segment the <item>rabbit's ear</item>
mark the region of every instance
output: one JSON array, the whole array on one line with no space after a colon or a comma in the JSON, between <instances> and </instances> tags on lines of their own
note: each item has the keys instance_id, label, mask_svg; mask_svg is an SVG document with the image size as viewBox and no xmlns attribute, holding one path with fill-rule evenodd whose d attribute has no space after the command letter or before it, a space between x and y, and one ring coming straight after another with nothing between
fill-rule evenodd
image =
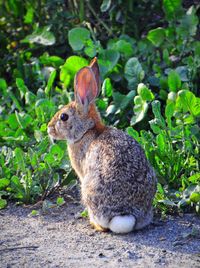
<instances>
[{"instance_id":1,"label":"rabbit's ear","mask_svg":"<svg viewBox=\"0 0 200 268\"><path fill-rule=\"evenodd\" d=\"M88 110L88 105L92 102L94 101L98 94L98 88L94 73L90 67L84 67L76 74L74 82L75 97L77 104L83 106L85 112L86 111Z\"/></svg>"},{"instance_id":2,"label":"rabbit's ear","mask_svg":"<svg viewBox=\"0 0 200 268\"><path fill-rule=\"evenodd\" d=\"M101 86L100 75L99 68L96 56L90 63L89 67L91 68L95 76L95 78L98 88L98 94L96 95L99 95L100 90Z\"/></svg>"}]
</instances>

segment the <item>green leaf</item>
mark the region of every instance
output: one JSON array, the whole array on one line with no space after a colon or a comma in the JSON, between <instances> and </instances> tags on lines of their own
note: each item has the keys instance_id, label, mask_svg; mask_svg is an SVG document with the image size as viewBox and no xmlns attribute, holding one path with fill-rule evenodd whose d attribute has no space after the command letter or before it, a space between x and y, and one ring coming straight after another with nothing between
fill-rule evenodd
<instances>
[{"instance_id":1,"label":"green leaf","mask_svg":"<svg viewBox=\"0 0 200 268\"><path fill-rule=\"evenodd\" d=\"M159 47L163 42L165 38L165 30L163 28L159 27L158 28L151 30L148 32L147 39L153 43L153 45L156 45L154 46Z\"/></svg>"},{"instance_id":2,"label":"green leaf","mask_svg":"<svg viewBox=\"0 0 200 268\"><path fill-rule=\"evenodd\" d=\"M31 124L33 121L33 119L29 114L19 113L16 111L15 112L16 118L19 125L22 129L24 129L28 127L30 123Z\"/></svg>"},{"instance_id":3,"label":"green leaf","mask_svg":"<svg viewBox=\"0 0 200 268\"><path fill-rule=\"evenodd\" d=\"M178 66L175 70L178 74L180 77L181 81L185 82L189 81L188 74L188 67L186 66Z\"/></svg>"},{"instance_id":4,"label":"green leaf","mask_svg":"<svg viewBox=\"0 0 200 268\"><path fill-rule=\"evenodd\" d=\"M138 93L144 101L152 101L154 98L154 96L150 89L149 89L142 83L141 82L138 86L137 91Z\"/></svg>"},{"instance_id":5,"label":"green leaf","mask_svg":"<svg viewBox=\"0 0 200 268\"><path fill-rule=\"evenodd\" d=\"M81 217L85 218L88 217L88 212L85 208L85 210L81 212Z\"/></svg>"},{"instance_id":6,"label":"green leaf","mask_svg":"<svg viewBox=\"0 0 200 268\"><path fill-rule=\"evenodd\" d=\"M156 100L152 102L152 108L155 118L160 119L162 122L164 120L161 114L161 107L160 109L161 106L159 101L157 100Z\"/></svg>"},{"instance_id":7,"label":"green leaf","mask_svg":"<svg viewBox=\"0 0 200 268\"><path fill-rule=\"evenodd\" d=\"M113 92L113 89L110 78L106 78L103 83L102 88L102 95L106 97L111 97Z\"/></svg>"},{"instance_id":8,"label":"green leaf","mask_svg":"<svg viewBox=\"0 0 200 268\"><path fill-rule=\"evenodd\" d=\"M18 119L17 121L16 114L10 114L8 117L7 121L11 129L16 130L19 126Z\"/></svg>"},{"instance_id":9,"label":"green leaf","mask_svg":"<svg viewBox=\"0 0 200 268\"><path fill-rule=\"evenodd\" d=\"M58 197L56 201L56 204L59 206L63 206L61 205L65 204L65 201L63 197Z\"/></svg>"},{"instance_id":10,"label":"green leaf","mask_svg":"<svg viewBox=\"0 0 200 268\"><path fill-rule=\"evenodd\" d=\"M0 79L0 90L2 93L2 95L6 96L7 95L7 91L6 93L7 89L7 84L5 79L1 78Z\"/></svg>"},{"instance_id":11,"label":"green leaf","mask_svg":"<svg viewBox=\"0 0 200 268\"><path fill-rule=\"evenodd\" d=\"M47 86L46 86L45 90L45 94L48 96L53 85L54 81L56 77L56 70L52 71L48 80Z\"/></svg>"},{"instance_id":12,"label":"green leaf","mask_svg":"<svg viewBox=\"0 0 200 268\"><path fill-rule=\"evenodd\" d=\"M34 8L33 7L29 7L26 14L25 13L24 19L24 23L29 24L31 24L33 22L34 14Z\"/></svg>"},{"instance_id":13,"label":"green leaf","mask_svg":"<svg viewBox=\"0 0 200 268\"><path fill-rule=\"evenodd\" d=\"M171 70L168 76L168 85L170 90L174 92L177 92L181 87L181 80L177 72L172 70L172 72Z\"/></svg>"},{"instance_id":14,"label":"green leaf","mask_svg":"<svg viewBox=\"0 0 200 268\"><path fill-rule=\"evenodd\" d=\"M114 47L120 54L124 54L125 57L129 57L133 54L133 50L132 45L128 42L124 40L121 40L117 41L117 42Z\"/></svg>"},{"instance_id":15,"label":"green leaf","mask_svg":"<svg viewBox=\"0 0 200 268\"><path fill-rule=\"evenodd\" d=\"M74 28L68 32L68 37L69 43L72 48L74 51L78 51L83 49L87 40L90 39L90 33L87 29L79 27L75 28Z\"/></svg>"},{"instance_id":16,"label":"green leaf","mask_svg":"<svg viewBox=\"0 0 200 268\"><path fill-rule=\"evenodd\" d=\"M134 110L134 114L135 114L131 119L131 125L134 125L139 122L144 118L146 114L148 109L148 105L147 102L142 100L141 96L137 96L134 98L134 102L135 104L133 110Z\"/></svg>"},{"instance_id":17,"label":"green leaf","mask_svg":"<svg viewBox=\"0 0 200 268\"><path fill-rule=\"evenodd\" d=\"M165 153L166 143L166 138L164 134L163 133L159 133L156 137L156 142L158 146L158 148L161 153Z\"/></svg>"},{"instance_id":18,"label":"green leaf","mask_svg":"<svg viewBox=\"0 0 200 268\"><path fill-rule=\"evenodd\" d=\"M101 11L101 12L105 12L109 9L111 4L111 0L103 0L103 1L100 7Z\"/></svg>"},{"instance_id":19,"label":"green leaf","mask_svg":"<svg viewBox=\"0 0 200 268\"><path fill-rule=\"evenodd\" d=\"M168 103L165 108L165 114L167 121L168 126L171 127L171 119L174 113L175 109L175 103L173 102L169 103Z\"/></svg>"},{"instance_id":20,"label":"green leaf","mask_svg":"<svg viewBox=\"0 0 200 268\"><path fill-rule=\"evenodd\" d=\"M182 90L178 92L177 106L178 108L182 108L185 112L189 111L194 117L200 116L200 98L195 97L195 95L191 92L188 90Z\"/></svg>"},{"instance_id":21,"label":"green leaf","mask_svg":"<svg viewBox=\"0 0 200 268\"><path fill-rule=\"evenodd\" d=\"M23 98L28 91L28 89L24 83L23 79L19 78L16 78L16 83L18 90L19 88L21 98Z\"/></svg>"},{"instance_id":22,"label":"green leaf","mask_svg":"<svg viewBox=\"0 0 200 268\"><path fill-rule=\"evenodd\" d=\"M6 188L10 183L10 180L6 178L2 178L1 180L0 178L0 190L2 190Z\"/></svg>"},{"instance_id":23,"label":"green leaf","mask_svg":"<svg viewBox=\"0 0 200 268\"><path fill-rule=\"evenodd\" d=\"M195 183L200 182L200 172L198 172L194 174L188 178L188 182L189 181L193 183Z\"/></svg>"},{"instance_id":24,"label":"green leaf","mask_svg":"<svg viewBox=\"0 0 200 268\"><path fill-rule=\"evenodd\" d=\"M61 68L60 76L60 80L64 83L65 86L68 86L70 82L74 77L77 72L82 68L88 65L88 61L84 58L77 56L72 56L68 58L65 63Z\"/></svg>"},{"instance_id":25,"label":"green leaf","mask_svg":"<svg viewBox=\"0 0 200 268\"><path fill-rule=\"evenodd\" d=\"M18 166L17 166L19 170L20 170L24 173L26 173L26 169L25 160L24 162L25 157L24 153L21 148L17 147L14 151L15 158Z\"/></svg>"},{"instance_id":26,"label":"green leaf","mask_svg":"<svg viewBox=\"0 0 200 268\"><path fill-rule=\"evenodd\" d=\"M128 134L129 135L134 138L137 142L140 142L140 139L139 134L136 130L131 127L128 127L126 130L126 131Z\"/></svg>"},{"instance_id":27,"label":"green leaf","mask_svg":"<svg viewBox=\"0 0 200 268\"><path fill-rule=\"evenodd\" d=\"M57 68L64 64L64 60L61 58L57 56L50 56L46 53L44 53L41 57L40 55L40 59L39 57L41 63L48 66L52 66L56 68Z\"/></svg>"},{"instance_id":28,"label":"green leaf","mask_svg":"<svg viewBox=\"0 0 200 268\"><path fill-rule=\"evenodd\" d=\"M198 28L198 24L199 22L198 18L195 14L196 10L195 10L194 6L191 6L187 12L185 16L184 15L180 21L180 25L179 25L176 30L179 35L183 38L188 38L188 36L194 36L196 33Z\"/></svg>"},{"instance_id":29,"label":"green leaf","mask_svg":"<svg viewBox=\"0 0 200 268\"><path fill-rule=\"evenodd\" d=\"M4 209L7 205L7 201L5 199L1 199L0 197L0 209Z\"/></svg>"},{"instance_id":30,"label":"green leaf","mask_svg":"<svg viewBox=\"0 0 200 268\"><path fill-rule=\"evenodd\" d=\"M46 46L50 46L54 44L55 44L55 37L53 33L49 31L49 26L46 26L42 28L38 28L30 35L26 36L26 38L21 42L27 42L40 44Z\"/></svg>"},{"instance_id":31,"label":"green leaf","mask_svg":"<svg viewBox=\"0 0 200 268\"><path fill-rule=\"evenodd\" d=\"M96 52L96 47L91 39L89 39L88 41L87 39L84 50L85 54L91 58L92 58L96 55L97 51Z\"/></svg>"},{"instance_id":32,"label":"green leaf","mask_svg":"<svg viewBox=\"0 0 200 268\"><path fill-rule=\"evenodd\" d=\"M102 49L99 53L98 62L100 66L100 72L103 78L107 73L108 73L114 70L113 69L116 65L117 64L120 57L120 56L119 52L111 49L104 50Z\"/></svg>"},{"instance_id":33,"label":"green leaf","mask_svg":"<svg viewBox=\"0 0 200 268\"><path fill-rule=\"evenodd\" d=\"M170 19L175 18L175 16L177 12L181 7L182 0L163 0L163 8L166 15L166 17Z\"/></svg>"},{"instance_id":34,"label":"green leaf","mask_svg":"<svg viewBox=\"0 0 200 268\"><path fill-rule=\"evenodd\" d=\"M190 196L190 201L194 202L195 203L200 202L200 193L198 192L193 192Z\"/></svg>"},{"instance_id":35,"label":"green leaf","mask_svg":"<svg viewBox=\"0 0 200 268\"><path fill-rule=\"evenodd\" d=\"M39 216L39 211L35 210L32 210L30 214L29 215L34 217L35 216Z\"/></svg>"},{"instance_id":36,"label":"green leaf","mask_svg":"<svg viewBox=\"0 0 200 268\"><path fill-rule=\"evenodd\" d=\"M133 57L126 62L124 71L124 75L128 82L128 85L129 89L135 89L136 85L144 79L145 74L140 63L137 58Z\"/></svg>"}]
</instances>

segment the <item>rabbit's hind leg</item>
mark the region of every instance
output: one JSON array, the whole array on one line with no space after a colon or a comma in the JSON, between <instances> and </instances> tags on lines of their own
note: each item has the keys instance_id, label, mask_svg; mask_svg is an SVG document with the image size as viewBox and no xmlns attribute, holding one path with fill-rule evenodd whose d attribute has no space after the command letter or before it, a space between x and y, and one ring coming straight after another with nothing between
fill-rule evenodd
<instances>
[{"instance_id":1,"label":"rabbit's hind leg","mask_svg":"<svg viewBox=\"0 0 200 268\"><path fill-rule=\"evenodd\" d=\"M90 222L90 223L94 229L98 230L96 231L107 232L109 230L108 227L108 221L103 217L97 218L99 217L94 216L94 215L90 209L88 207L88 211Z\"/></svg>"},{"instance_id":2,"label":"rabbit's hind leg","mask_svg":"<svg viewBox=\"0 0 200 268\"><path fill-rule=\"evenodd\" d=\"M96 231L105 232L109 231L109 229L107 228L105 228L101 226L94 222L93 223L90 219L90 223L91 225Z\"/></svg>"}]
</instances>

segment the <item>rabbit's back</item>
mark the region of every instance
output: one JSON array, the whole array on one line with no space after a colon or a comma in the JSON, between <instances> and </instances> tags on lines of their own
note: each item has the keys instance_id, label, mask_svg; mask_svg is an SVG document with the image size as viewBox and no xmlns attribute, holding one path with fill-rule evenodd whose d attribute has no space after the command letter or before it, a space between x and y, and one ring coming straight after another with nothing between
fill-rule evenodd
<instances>
[{"instance_id":1,"label":"rabbit's back","mask_svg":"<svg viewBox=\"0 0 200 268\"><path fill-rule=\"evenodd\" d=\"M132 138L122 131L114 128L107 128L103 133L98 136L91 144L86 154L84 166L84 173L85 175L82 184L82 199L86 206L90 207L94 214L99 215L103 215L106 217L111 218L117 215L127 215L131 214L137 217L143 217L151 207L153 197L155 193L156 185L156 180L155 175L147 160L143 150L139 144Z\"/></svg>"}]
</instances>

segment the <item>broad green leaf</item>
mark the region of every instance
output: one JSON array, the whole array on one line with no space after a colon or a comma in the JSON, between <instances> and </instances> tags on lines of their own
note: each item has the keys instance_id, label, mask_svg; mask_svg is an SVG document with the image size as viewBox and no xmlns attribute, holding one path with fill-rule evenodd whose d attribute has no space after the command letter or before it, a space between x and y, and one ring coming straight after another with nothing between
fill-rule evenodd
<instances>
[{"instance_id":1,"label":"broad green leaf","mask_svg":"<svg viewBox=\"0 0 200 268\"><path fill-rule=\"evenodd\" d=\"M120 107L123 111L129 104L130 103L134 100L133 99L134 95L135 97L135 91L131 90L128 94L124 96L124 97L121 101Z\"/></svg>"},{"instance_id":2,"label":"broad green leaf","mask_svg":"<svg viewBox=\"0 0 200 268\"><path fill-rule=\"evenodd\" d=\"M6 188L10 183L10 180L6 178L2 178L1 180L0 178L0 190L2 190Z\"/></svg>"},{"instance_id":3,"label":"broad green leaf","mask_svg":"<svg viewBox=\"0 0 200 268\"><path fill-rule=\"evenodd\" d=\"M133 57L126 62L124 71L124 75L128 82L128 85L129 89L135 89L136 85L144 79L145 74L140 63L137 58Z\"/></svg>"},{"instance_id":4,"label":"broad green leaf","mask_svg":"<svg viewBox=\"0 0 200 268\"><path fill-rule=\"evenodd\" d=\"M124 55L126 57L131 57L129 56L133 55L133 50L132 45L128 42L124 40L120 40L118 41L117 41L114 47L119 53Z\"/></svg>"},{"instance_id":5,"label":"broad green leaf","mask_svg":"<svg viewBox=\"0 0 200 268\"><path fill-rule=\"evenodd\" d=\"M88 41L87 39L84 50L85 54L91 58L94 58L92 57L96 56L97 50L96 52L96 47L91 39L89 39Z\"/></svg>"},{"instance_id":6,"label":"broad green leaf","mask_svg":"<svg viewBox=\"0 0 200 268\"><path fill-rule=\"evenodd\" d=\"M185 112L189 111L192 115L197 117L198 116L200 115L200 98L195 97L195 95L191 92L188 90L182 90L178 92L178 94L177 107L182 108Z\"/></svg>"},{"instance_id":7,"label":"broad green leaf","mask_svg":"<svg viewBox=\"0 0 200 268\"><path fill-rule=\"evenodd\" d=\"M113 89L110 78L106 78L103 83L102 88L102 95L106 97L111 97L113 92Z\"/></svg>"},{"instance_id":8,"label":"broad green leaf","mask_svg":"<svg viewBox=\"0 0 200 268\"><path fill-rule=\"evenodd\" d=\"M185 82L189 81L188 74L188 67L186 66L180 66L175 69L176 73L178 73L179 77L180 77L181 81Z\"/></svg>"},{"instance_id":9,"label":"broad green leaf","mask_svg":"<svg viewBox=\"0 0 200 268\"><path fill-rule=\"evenodd\" d=\"M4 199L0 198L0 209L2 209L6 207L7 205L7 201Z\"/></svg>"},{"instance_id":10,"label":"broad green leaf","mask_svg":"<svg viewBox=\"0 0 200 268\"><path fill-rule=\"evenodd\" d=\"M167 18L170 19L175 18L175 16L177 12L181 7L182 0L163 0L163 8Z\"/></svg>"},{"instance_id":11,"label":"broad green leaf","mask_svg":"<svg viewBox=\"0 0 200 268\"><path fill-rule=\"evenodd\" d=\"M138 142L140 141L139 133L134 129L132 127L128 127L126 130L126 131L128 134L129 135L132 137Z\"/></svg>"},{"instance_id":12,"label":"broad green leaf","mask_svg":"<svg viewBox=\"0 0 200 268\"><path fill-rule=\"evenodd\" d=\"M116 111L118 109L123 111L129 104L130 103L133 101L133 96L134 98L135 93L134 91L130 91L127 95L122 94L118 92L113 92L113 98L114 102Z\"/></svg>"},{"instance_id":13,"label":"broad green leaf","mask_svg":"<svg viewBox=\"0 0 200 268\"><path fill-rule=\"evenodd\" d=\"M110 72L114 70L113 69L116 65L117 64L120 57L120 56L119 52L111 49L103 50L103 49L99 52L98 61L100 69L101 76L104 78L105 75Z\"/></svg>"},{"instance_id":14,"label":"broad green leaf","mask_svg":"<svg viewBox=\"0 0 200 268\"><path fill-rule=\"evenodd\" d=\"M28 127L30 123L31 124L33 121L33 119L29 114L19 113L16 111L15 112L16 118L19 125L22 129L24 129Z\"/></svg>"},{"instance_id":15,"label":"broad green leaf","mask_svg":"<svg viewBox=\"0 0 200 268\"><path fill-rule=\"evenodd\" d=\"M47 86L46 86L45 90L45 94L48 96L50 92L53 85L54 81L56 77L56 70L55 70L53 71L52 71L48 80Z\"/></svg>"},{"instance_id":16,"label":"broad green leaf","mask_svg":"<svg viewBox=\"0 0 200 268\"><path fill-rule=\"evenodd\" d=\"M165 38L165 30L162 28L160 27L149 31L147 37L147 39L153 43L153 45L156 45L154 46L159 47L163 42Z\"/></svg>"},{"instance_id":17,"label":"broad green leaf","mask_svg":"<svg viewBox=\"0 0 200 268\"><path fill-rule=\"evenodd\" d=\"M189 181L193 183L195 183L200 182L200 172L199 172L197 173L196 173L189 177L188 180Z\"/></svg>"},{"instance_id":18,"label":"broad green leaf","mask_svg":"<svg viewBox=\"0 0 200 268\"><path fill-rule=\"evenodd\" d=\"M172 70L172 72L171 70L168 76L168 85L170 90L174 92L177 92L180 88L181 90L181 80L177 72Z\"/></svg>"},{"instance_id":19,"label":"broad green leaf","mask_svg":"<svg viewBox=\"0 0 200 268\"><path fill-rule=\"evenodd\" d=\"M50 46L54 44L55 44L55 37L53 33L49 30L49 26L46 26L42 28L38 28L30 35L26 36L26 38L21 42L27 42L40 44L46 46Z\"/></svg>"},{"instance_id":20,"label":"broad green leaf","mask_svg":"<svg viewBox=\"0 0 200 268\"><path fill-rule=\"evenodd\" d=\"M188 38L188 36L194 36L196 34L198 27L199 20L196 14L195 15L196 10L195 10L194 6L191 6L187 12L185 16L184 15L180 21L180 25L179 25L176 30L179 35L183 37L181 38Z\"/></svg>"},{"instance_id":21,"label":"broad green leaf","mask_svg":"<svg viewBox=\"0 0 200 268\"><path fill-rule=\"evenodd\" d=\"M48 66L52 66L57 68L64 64L64 60L61 58L57 56L50 56L46 53L44 53L41 57L40 55L40 59L39 57L41 63Z\"/></svg>"},{"instance_id":22,"label":"broad green leaf","mask_svg":"<svg viewBox=\"0 0 200 268\"><path fill-rule=\"evenodd\" d=\"M64 83L65 86L68 86L70 82L74 77L77 72L82 68L88 65L88 61L84 58L77 56L72 56L68 58L65 63L61 68L60 76L60 80Z\"/></svg>"},{"instance_id":23,"label":"broad green leaf","mask_svg":"<svg viewBox=\"0 0 200 268\"><path fill-rule=\"evenodd\" d=\"M200 202L200 193L198 192L193 192L190 196L190 200L195 203Z\"/></svg>"},{"instance_id":24,"label":"broad green leaf","mask_svg":"<svg viewBox=\"0 0 200 268\"><path fill-rule=\"evenodd\" d=\"M7 121L11 129L16 130L19 126L18 119L17 121L16 114L10 114L8 117Z\"/></svg>"},{"instance_id":25,"label":"broad green leaf","mask_svg":"<svg viewBox=\"0 0 200 268\"><path fill-rule=\"evenodd\" d=\"M64 151L58 146L60 145L54 144L50 147L50 149L49 153L45 156L44 160L50 164L55 164L56 161L60 161L63 157L64 155Z\"/></svg>"},{"instance_id":26,"label":"broad green leaf","mask_svg":"<svg viewBox=\"0 0 200 268\"><path fill-rule=\"evenodd\" d=\"M71 29L68 33L68 37L69 43L72 48L74 51L78 51L84 48L85 44L88 39L90 39L90 33L87 29L79 27Z\"/></svg>"},{"instance_id":27,"label":"broad green leaf","mask_svg":"<svg viewBox=\"0 0 200 268\"><path fill-rule=\"evenodd\" d=\"M105 12L109 9L111 4L111 0L103 0L103 1L100 7L101 11L101 12Z\"/></svg>"},{"instance_id":28,"label":"broad green leaf","mask_svg":"<svg viewBox=\"0 0 200 268\"><path fill-rule=\"evenodd\" d=\"M154 96L150 89L149 89L142 83L141 82L138 86L137 91L138 93L144 101L152 101L154 98Z\"/></svg>"},{"instance_id":29,"label":"broad green leaf","mask_svg":"<svg viewBox=\"0 0 200 268\"><path fill-rule=\"evenodd\" d=\"M145 116L147 112L148 108L148 104L144 101L141 101L143 102L139 105L135 105L134 107L134 111L135 115L131 118L131 125L134 125L142 120L143 120L143 119Z\"/></svg>"}]
</instances>

